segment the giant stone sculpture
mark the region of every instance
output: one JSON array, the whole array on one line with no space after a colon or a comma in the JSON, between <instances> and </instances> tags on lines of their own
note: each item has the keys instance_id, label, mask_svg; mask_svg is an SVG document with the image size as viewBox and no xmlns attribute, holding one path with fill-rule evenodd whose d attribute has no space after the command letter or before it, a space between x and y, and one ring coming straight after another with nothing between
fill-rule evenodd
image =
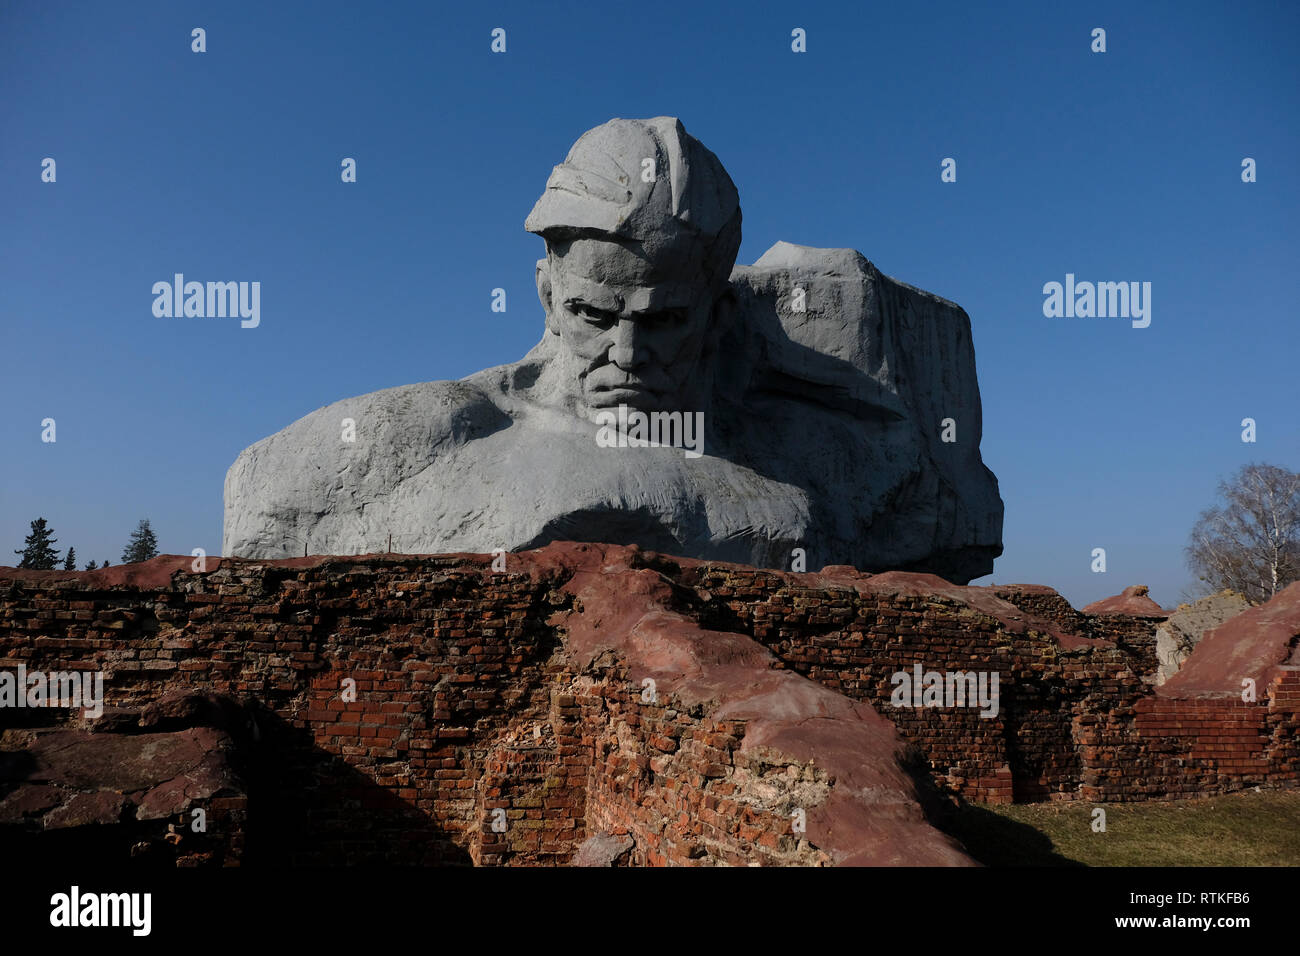
<instances>
[{"instance_id":1,"label":"giant stone sculpture","mask_svg":"<svg viewBox=\"0 0 1300 956\"><path fill-rule=\"evenodd\" d=\"M419 553L528 549L556 539L634 544L674 554L789 569L798 548L811 569L827 564L930 571L960 583L990 572L1001 547L1002 506L995 478L980 458L981 413L969 319L957 305L884 276L856 251L776 244L752 266L734 266L742 220L736 189L717 158L670 116L644 120L615 119L584 134L553 173L524 226L546 240L535 278L546 319L542 341L520 360L463 378L383 389L324 407L241 452L225 479L224 554L263 558L386 550ZM343 441L343 420L355 421L355 441Z\"/></svg>"}]
</instances>

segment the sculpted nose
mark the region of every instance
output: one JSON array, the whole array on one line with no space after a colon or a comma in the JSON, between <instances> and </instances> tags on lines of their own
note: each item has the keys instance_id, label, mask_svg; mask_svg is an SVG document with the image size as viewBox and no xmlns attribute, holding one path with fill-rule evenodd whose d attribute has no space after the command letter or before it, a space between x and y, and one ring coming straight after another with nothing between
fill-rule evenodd
<instances>
[{"instance_id":1,"label":"sculpted nose","mask_svg":"<svg viewBox=\"0 0 1300 956\"><path fill-rule=\"evenodd\" d=\"M615 346L610 351L609 356L612 363L621 369L628 370L636 367L635 352L632 348Z\"/></svg>"},{"instance_id":2,"label":"sculpted nose","mask_svg":"<svg viewBox=\"0 0 1300 956\"><path fill-rule=\"evenodd\" d=\"M644 350L637 345L635 332L634 323L626 320L618 320L612 330L613 341L609 353L609 360L621 369L628 370L634 369L644 363Z\"/></svg>"}]
</instances>

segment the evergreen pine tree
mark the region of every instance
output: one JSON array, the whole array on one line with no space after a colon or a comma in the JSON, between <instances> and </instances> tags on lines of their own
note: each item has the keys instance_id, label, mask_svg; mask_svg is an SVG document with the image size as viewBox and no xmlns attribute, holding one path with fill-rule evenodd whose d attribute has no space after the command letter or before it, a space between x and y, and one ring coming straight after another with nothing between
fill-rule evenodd
<instances>
[{"instance_id":1,"label":"evergreen pine tree","mask_svg":"<svg viewBox=\"0 0 1300 956\"><path fill-rule=\"evenodd\" d=\"M26 537L24 549L16 550L16 554L23 555L18 567L22 568L46 570L56 569L59 558L53 545L57 542L43 517L31 522L31 533Z\"/></svg>"},{"instance_id":2,"label":"evergreen pine tree","mask_svg":"<svg viewBox=\"0 0 1300 956\"><path fill-rule=\"evenodd\" d=\"M76 562L75 547L69 547L63 568L66 571L75 571L77 568Z\"/></svg>"},{"instance_id":3,"label":"evergreen pine tree","mask_svg":"<svg viewBox=\"0 0 1300 956\"><path fill-rule=\"evenodd\" d=\"M101 563L100 568L106 568L108 567L110 563L108 560L105 560Z\"/></svg>"},{"instance_id":4,"label":"evergreen pine tree","mask_svg":"<svg viewBox=\"0 0 1300 956\"><path fill-rule=\"evenodd\" d=\"M85 566L84 570L90 571L97 569L98 565L93 559Z\"/></svg>"},{"instance_id":5,"label":"evergreen pine tree","mask_svg":"<svg viewBox=\"0 0 1300 956\"><path fill-rule=\"evenodd\" d=\"M122 562L127 564L147 561L158 555L156 536L152 530L148 519L141 519L137 528L132 534L128 545L124 550L122 556Z\"/></svg>"}]
</instances>

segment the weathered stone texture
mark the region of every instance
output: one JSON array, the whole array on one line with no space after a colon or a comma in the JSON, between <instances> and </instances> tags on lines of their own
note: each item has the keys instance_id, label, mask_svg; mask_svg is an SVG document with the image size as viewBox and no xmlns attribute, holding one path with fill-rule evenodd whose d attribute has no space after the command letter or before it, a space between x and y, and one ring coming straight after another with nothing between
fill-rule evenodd
<instances>
[{"instance_id":1,"label":"weathered stone texture","mask_svg":"<svg viewBox=\"0 0 1300 956\"><path fill-rule=\"evenodd\" d=\"M981 460L982 412L970 318L957 304L890 278L855 251L775 243L754 265L733 267L742 229L739 196L719 160L670 116L644 120L615 119L585 133L553 173L526 226L547 243L534 275L545 318L540 342L521 359L456 380L406 385L344 399L315 411L243 450L226 474L223 554L268 559L311 553L520 551L563 540L627 544L705 559L780 568L801 548L813 567L840 562L871 570L922 570L964 582L990 572L1002 548L1003 507L995 477ZM667 422L676 432L666 437L652 422Z\"/></svg>"}]
</instances>

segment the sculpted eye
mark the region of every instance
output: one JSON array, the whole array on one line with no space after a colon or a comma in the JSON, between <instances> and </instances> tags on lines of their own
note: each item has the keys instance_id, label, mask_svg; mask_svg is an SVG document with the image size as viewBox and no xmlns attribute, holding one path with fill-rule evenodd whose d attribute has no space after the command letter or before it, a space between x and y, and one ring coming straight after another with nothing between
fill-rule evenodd
<instances>
[{"instance_id":1,"label":"sculpted eye","mask_svg":"<svg viewBox=\"0 0 1300 956\"><path fill-rule=\"evenodd\" d=\"M570 313L581 317L590 324L602 326L610 324L615 318L615 314L605 310L598 309L578 299L569 299L564 302L565 307Z\"/></svg>"}]
</instances>

